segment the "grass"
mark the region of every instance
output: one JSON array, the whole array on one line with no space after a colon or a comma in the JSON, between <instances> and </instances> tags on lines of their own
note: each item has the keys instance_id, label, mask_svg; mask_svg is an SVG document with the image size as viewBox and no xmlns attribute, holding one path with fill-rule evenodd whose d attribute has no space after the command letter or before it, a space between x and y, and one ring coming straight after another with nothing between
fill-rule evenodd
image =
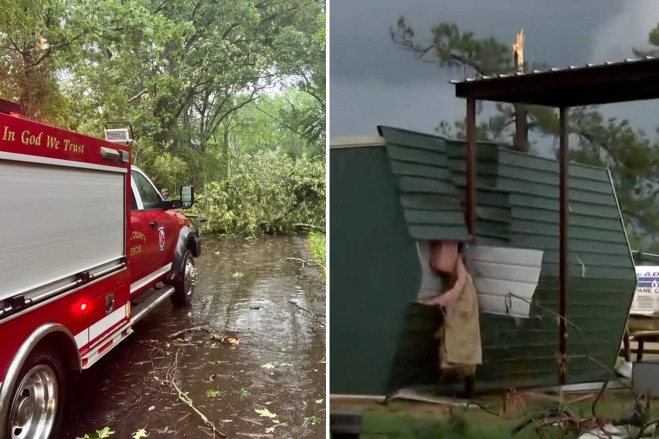
<instances>
[{"instance_id":1,"label":"grass","mask_svg":"<svg viewBox=\"0 0 659 439\"><path fill-rule=\"evenodd\" d=\"M308 235L308 245L313 256L319 263L321 267L324 277L326 268L326 235L321 233L313 232Z\"/></svg>"},{"instance_id":2,"label":"grass","mask_svg":"<svg viewBox=\"0 0 659 439\"><path fill-rule=\"evenodd\" d=\"M361 439L396 439L400 438L421 439L452 439L489 438L496 439L511 438L511 432L524 415L523 412L532 413L555 404L547 401L528 401L524 408L520 407L507 415L500 417L475 407L467 409L445 405L400 400L391 402L386 406L372 402L366 403L334 401L330 403L331 410L358 412L362 414L363 424ZM630 393L625 391L606 392L597 407L597 413L600 419L619 418L629 414L631 399ZM576 431L565 432L562 436L556 427L543 427L540 436L530 427L512 437L516 439L544 438L551 439L561 437L571 439L580 436ZM593 398L583 400L567 405L576 417L590 417ZM651 407L650 419L656 419L659 415L658 405L655 401ZM495 400L481 401L496 412L500 411Z\"/></svg>"},{"instance_id":3,"label":"grass","mask_svg":"<svg viewBox=\"0 0 659 439\"><path fill-rule=\"evenodd\" d=\"M407 401L393 401L387 406L371 404L358 406L331 403L331 410L347 410L361 413L363 421L361 439L433 439L440 438L444 439L509 438L513 422L503 420L477 409L470 409L466 411L461 408L450 408L449 406ZM519 439L538 436L518 435Z\"/></svg>"},{"instance_id":4,"label":"grass","mask_svg":"<svg viewBox=\"0 0 659 439\"><path fill-rule=\"evenodd\" d=\"M492 422L487 424L483 423L473 424L465 416L454 416L445 421L424 417L413 417L402 415L381 415L370 413L365 413L363 419L364 434L360 437L364 439L387 438L433 439L437 438L452 439L490 438L494 439L510 437L510 428L502 423L497 425Z\"/></svg>"}]
</instances>

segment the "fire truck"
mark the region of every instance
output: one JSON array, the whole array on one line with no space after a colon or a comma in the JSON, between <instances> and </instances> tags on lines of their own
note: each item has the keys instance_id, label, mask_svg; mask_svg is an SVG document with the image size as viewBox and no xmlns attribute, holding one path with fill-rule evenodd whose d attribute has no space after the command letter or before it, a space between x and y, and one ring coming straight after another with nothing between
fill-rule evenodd
<instances>
[{"instance_id":1,"label":"fire truck","mask_svg":"<svg viewBox=\"0 0 659 439\"><path fill-rule=\"evenodd\" d=\"M131 164L132 128L107 128L105 141L25 119L18 114L20 108L13 103L0 100L0 285L0 439L55 439L62 420L67 380L70 373L88 369L131 334L135 324L169 297L174 306L189 306L196 282L194 259L201 254L200 235L180 210L193 207L194 188L188 185L180 187L180 200L165 200L145 173Z\"/></svg>"}]
</instances>

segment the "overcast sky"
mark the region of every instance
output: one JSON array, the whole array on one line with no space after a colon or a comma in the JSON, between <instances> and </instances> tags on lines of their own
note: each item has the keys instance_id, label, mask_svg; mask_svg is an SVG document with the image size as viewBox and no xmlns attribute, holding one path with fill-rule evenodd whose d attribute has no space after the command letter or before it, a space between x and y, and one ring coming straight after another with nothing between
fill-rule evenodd
<instances>
[{"instance_id":1,"label":"overcast sky","mask_svg":"<svg viewBox=\"0 0 659 439\"><path fill-rule=\"evenodd\" d=\"M383 124L432 133L440 120L454 120L464 117L464 101L454 98L454 88L448 81L453 78L458 79L461 71L449 72L436 66L414 60L412 54L401 50L390 40L389 29L403 15L419 37L428 39L433 25L443 21L454 22L463 30L471 30L478 36L493 36L512 45L516 33L523 28L525 33L525 62L544 62L560 67L633 57L631 48L644 48L650 31L659 21L659 0L439 0L330 0L330 137L375 134L377 125ZM653 132L659 122L659 102L645 102L608 106L603 108L607 114L629 118L635 125Z\"/></svg>"}]
</instances>

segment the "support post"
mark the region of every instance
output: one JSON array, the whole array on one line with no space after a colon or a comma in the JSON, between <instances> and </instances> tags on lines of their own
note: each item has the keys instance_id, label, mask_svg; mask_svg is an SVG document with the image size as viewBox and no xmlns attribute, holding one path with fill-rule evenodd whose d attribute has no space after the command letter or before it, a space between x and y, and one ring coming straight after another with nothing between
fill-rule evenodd
<instances>
[{"instance_id":1,"label":"support post","mask_svg":"<svg viewBox=\"0 0 659 439\"><path fill-rule=\"evenodd\" d=\"M476 103L474 98L467 98L466 117L466 154L465 152L466 172L465 198L466 204L466 219L468 232L473 239L476 234L476 144L475 140L476 135L475 131L476 123ZM475 392L475 377L472 375L464 378L465 392L465 398L472 399Z\"/></svg>"},{"instance_id":2,"label":"support post","mask_svg":"<svg viewBox=\"0 0 659 439\"><path fill-rule=\"evenodd\" d=\"M475 99L471 98L467 98L466 119L466 155L465 159L466 163L466 195L465 193L467 227L470 235L474 238L476 231L476 163L476 153L475 136L476 118Z\"/></svg>"},{"instance_id":3,"label":"support post","mask_svg":"<svg viewBox=\"0 0 659 439\"><path fill-rule=\"evenodd\" d=\"M568 181L569 177L568 172L568 166L569 134L567 129L568 117L569 112L567 108L561 107L559 110L560 138L559 155L559 204L560 208L559 231L560 236L559 259L559 314L560 318L559 325L559 355L558 364L560 385L565 384L567 375L567 327L566 320L569 267L568 262L569 204Z\"/></svg>"}]
</instances>

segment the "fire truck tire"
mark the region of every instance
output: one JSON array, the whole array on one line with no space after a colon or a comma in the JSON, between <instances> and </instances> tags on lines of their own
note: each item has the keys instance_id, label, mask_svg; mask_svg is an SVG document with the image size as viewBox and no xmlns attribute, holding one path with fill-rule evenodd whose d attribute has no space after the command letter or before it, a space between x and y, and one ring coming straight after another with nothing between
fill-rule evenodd
<instances>
[{"instance_id":1,"label":"fire truck tire","mask_svg":"<svg viewBox=\"0 0 659 439\"><path fill-rule=\"evenodd\" d=\"M37 348L29 356L19 374L16 385L11 396L5 436L9 439L27 438L36 439L53 439L57 438L63 414L66 384L66 372L59 357L50 350L45 348Z\"/></svg>"},{"instance_id":2,"label":"fire truck tire","mask_svg":"<svg viewBox=\"0 0 659 439\"><path fill-rule=\"evenodd\" d=\"M196 282L197 272L194 263L194 259L190 250L187 249L182 260L182 267L179 274L172 284L175 288L175 292L170 297L172 304L177 307L187 306L191 303L191 299L194 293Z\"/></svg>"}]
</instances>

